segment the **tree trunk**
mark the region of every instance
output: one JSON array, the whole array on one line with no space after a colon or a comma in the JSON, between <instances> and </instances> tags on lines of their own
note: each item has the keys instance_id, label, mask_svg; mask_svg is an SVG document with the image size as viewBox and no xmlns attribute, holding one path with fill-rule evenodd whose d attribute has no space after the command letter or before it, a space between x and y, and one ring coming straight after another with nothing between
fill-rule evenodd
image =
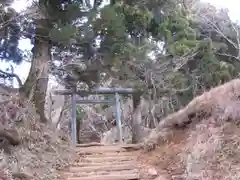
<instances>
[{"instance_id":1,"label":"tree trunk","mask_svg":"<svg viewBox=\"0 0 240 180\"><path fill-rule=\"evenodd\" d=\"M137 108L134 112L133 114L132 123L132 143L135 144L139 143L139 141L141 137L141 131L143 131L142 127L141 126L141 108Z\"/></svg>"},{"instance_id":2,"label":"tree trunk","mask_svg":"<svg viewBox=\"0 0 240 180\"><path fill-rule=\"evenodd\" d=\"M76 124L77 138L77 143L80 144L81 144L80 129L81 131L81 120L79 119L76 120Z\"/></svg>"},{"instance_id":3,"label":"tree trunk","mask_svg":"<svg viewBox=\"0 0 240 180\"><path fill-rule=\"evenodd\" d=\"M141 92L137 92L133 94L133 113L131 125L132 131L132 143L134 144L139 142L141 135L141 130L142 132L141 125L141 108L139 106L141 102Z\"/></svg>"},{"instance_id":4,"label":"tree trunk","mask_svg":"<svg viewBox=\"0 0 240 180\"><path fill-rule=\"evenodd\" d=\"M49 74L49 63L51 59L50 49L51 47L49 40L36 36L33 51L33 55L32 62L30 70L28 77L23 86L20 90L24 95L34 102L37 112L40 116L40 118L42 122L47 122L47 118L46 118L44 110L46 93L48 84Z\"/></svg>"}]
</instances>

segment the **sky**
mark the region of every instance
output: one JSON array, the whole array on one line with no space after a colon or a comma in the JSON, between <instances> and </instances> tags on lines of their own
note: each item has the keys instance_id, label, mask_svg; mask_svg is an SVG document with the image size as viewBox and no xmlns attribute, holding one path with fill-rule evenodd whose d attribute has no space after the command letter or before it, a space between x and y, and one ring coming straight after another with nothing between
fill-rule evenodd
<instances>
[{"instance_id":1,"label":"sky","mask_svg":"<svg viewBox=\"0 0 240 180\"><path fill-rule=\"evenodd\" d=\"M230 16L233 21L240 21L240 9L239 11L240 4L240 0L202 0L203 2L207 2L219 8L227 8L229 11ZM25 81L28 75L30 67L30 63L24 62L21 65L17 66L13 64L12 64L14 68L14 72L19 75L19 76L23 82ZM31 0L15 0L12 6L17 12L20 12L27 8L27 6L31 4ZM30 50L32 49L32 45L30 44L30 40L26 39L21 39L19 43L19 48L23 50ZM0 61L0 69L4 70L8 67L8 63L5 63ZM16 85L16 81L14 81L14 85Z\"/></svg>"},{"instance_id":2,"label":"sky","mask_svg":"<svg viewBox=\"0 0 240 180\"><path fill-rule=\"evenodd\" d=\"M211 4L217 7L222 8L228 8L229 12L229 14L232 20L235 21L239 21L240 19L240 8L239 10L240 4L240 0L201 0L201 1L210 3Z\"/></svg>"},{"instance_id":3,"label":"sky","mask_svg":"<svg viewBox=\"0 0 240 180\"><path fill-rule=\"evenodd\" d=\"M10 64L14 67L14 73L18 75L19 75L20 79L24 82L26 79L28 75L30 68L30 63L26 62L24 62L20 64L22 65L18 65L18 66L13 63ZM24 11L27 7L27 6L31 4L31 1L29 0L15 0L15 1L12 5L13 8L18 12ZM19 42L19 48L22 50L31 50L33 46L31 44L29 39L21 39ZM3 62L0 61L0 69L5 71L9 66L9 63ZM17 83L16 79L14 79L14 85L16 88Z\"/></svg>"}]
</instances>

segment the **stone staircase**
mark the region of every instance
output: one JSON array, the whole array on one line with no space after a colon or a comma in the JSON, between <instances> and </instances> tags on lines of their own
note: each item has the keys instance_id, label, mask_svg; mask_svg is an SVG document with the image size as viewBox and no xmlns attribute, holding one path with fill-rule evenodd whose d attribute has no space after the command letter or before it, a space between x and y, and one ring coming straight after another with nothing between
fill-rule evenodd
<instances>
[{"instance_id":1,"label":"stone staircase","mask_svg":"<svg viewBox=\"0 0 240 180\"><path fill-rule=\"evenodd\" d=\"M76 147L77 159L70 167L68 172L65 173L65 177L67 177L67 180L136 180L140 179L139 170L136 164L136 160L137 156L135 156L133 152L137 149L136 145L108 145L103 146L103 145L96 143L91 144L81 144Z\"/></svg>"}]
</instances>

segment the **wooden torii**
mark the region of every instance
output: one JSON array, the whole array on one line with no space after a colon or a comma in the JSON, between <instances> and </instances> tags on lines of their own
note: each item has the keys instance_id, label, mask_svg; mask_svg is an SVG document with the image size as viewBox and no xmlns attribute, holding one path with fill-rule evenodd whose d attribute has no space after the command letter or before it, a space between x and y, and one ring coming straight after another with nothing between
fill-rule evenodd
<instances>
[{"instance_id":1,"label":"wooden torii","mask_svg":"<svg viewBox=\"0 0 240 180\"><path fill-rule=\"evenodd\" d=\"M76 147L77 139L76 120L76 110L77 112L76 105L79 104L95 104L104 103L115 104L116 106L116 121L118 130L118 134L119 142L121 143L123 142L122 135L122 123L121 118L120 95L125 94L129 94L133 95L135 91L131 88L96 88L98 89L93 89L89 91L83 90L76 90L72 89L58 90L53 91L54 94L59 95L71 95L72 115L71 121L72 137L73 146ZM78 95L82 97L85 97L91 95L98 95L100 94L111 94L115 95L115 98L111 99L106 99L100 100L102 99L92 100L77 100L76 95Z\"/></svg>"}]
</instances>

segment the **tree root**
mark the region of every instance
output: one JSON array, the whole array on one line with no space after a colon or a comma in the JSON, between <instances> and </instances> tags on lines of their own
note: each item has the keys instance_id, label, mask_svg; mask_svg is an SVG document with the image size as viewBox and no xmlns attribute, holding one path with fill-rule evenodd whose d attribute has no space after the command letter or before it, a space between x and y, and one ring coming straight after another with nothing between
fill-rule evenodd
<instances>
[{"instance_id":1,"label":"tree root","mask_svg":"<svg viewBox=\"0 0 240 180\"><path fill-rule=\"evenodd\" d=\"M6 130L4 127L0 126L0 138L3 138L7 140L11 145L16 146L20 144L20 139L18 134L16 130Z\"/></svg>"},{"instance_id":2,"label":"tree root","mask_svg":"<svg viewBox=\"0 0 240 180\"><path fill-rule=\"evenodd\" d=\"M33 178L33 176L23 172L14 172L16 173L12 173L12 177L15 179L28 180L34 179Z\"/></svg>"}]
</instances>

